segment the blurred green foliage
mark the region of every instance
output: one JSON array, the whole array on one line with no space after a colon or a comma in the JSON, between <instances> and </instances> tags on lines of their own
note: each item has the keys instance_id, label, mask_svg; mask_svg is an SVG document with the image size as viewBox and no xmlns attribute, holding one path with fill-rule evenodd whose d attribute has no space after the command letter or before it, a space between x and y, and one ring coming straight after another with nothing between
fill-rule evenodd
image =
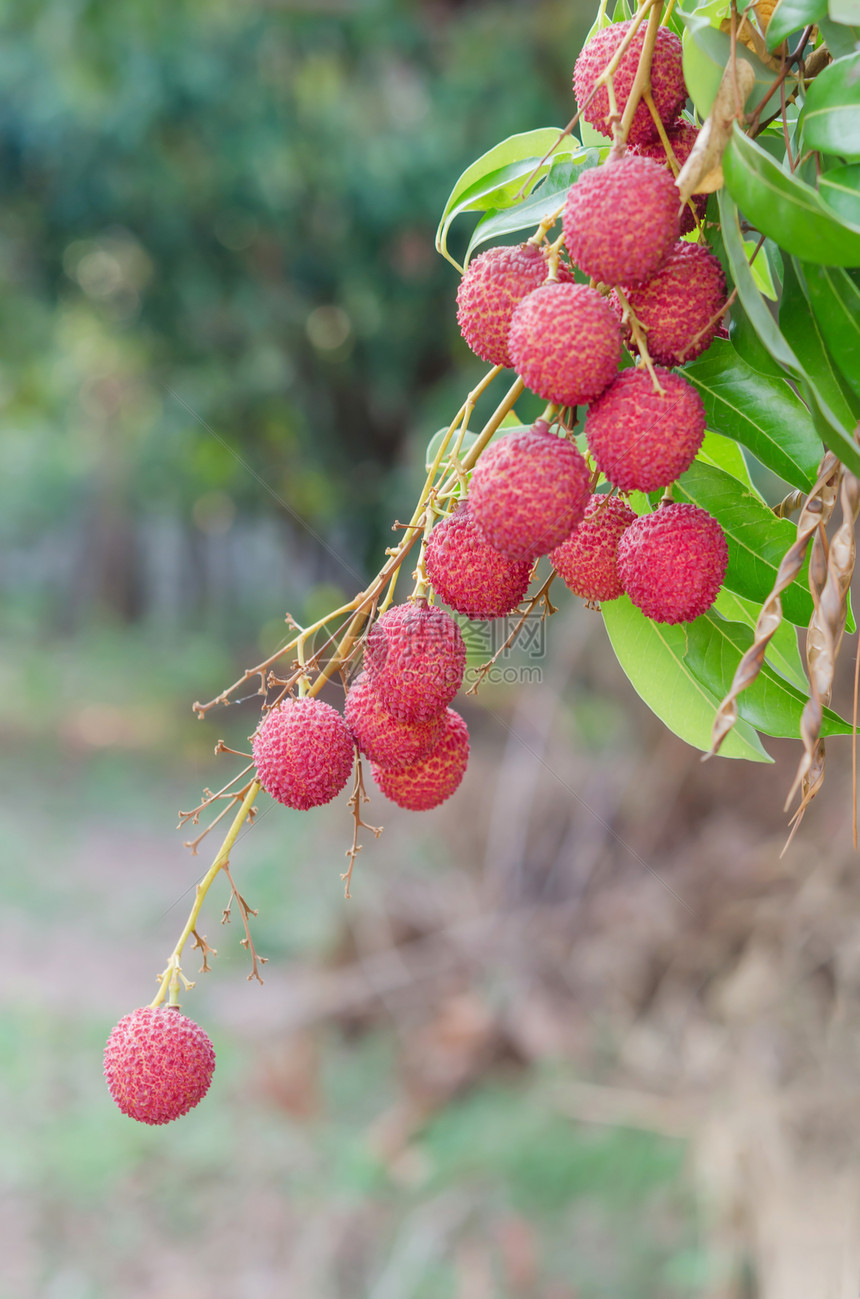
<instances>
[{"instance_id":1,"label":"blurred green foliage","mask_svg":"<svg viewBox=\"0 0 860 1299\"><path fill-rule=\"evenodd\" d=\"M156 7L143 0L30 0L0 16L0 272L6 282L0 308L0 385L5 471L0 480L0 542L34 545L49 533L77 539L83 556L67 580L92 588L61 624L78 624L95 601L129 618L147 613L147 595L131 591L136 521L169 516L204 538L227 533L238 515L295 516L360 567L375 560L394 511L407 509L403 481L392 474L410 434L417 444L453 413L476 370L455 325L456 274L433 251L434 225L456 176L469 161L505 134L567 119L570 67L589 18L590 5L452 4L389 0L263 5L194 0ZM322 573L352 589L356 572L330 556L321 558Z\"/></svg>"}]
</instances>

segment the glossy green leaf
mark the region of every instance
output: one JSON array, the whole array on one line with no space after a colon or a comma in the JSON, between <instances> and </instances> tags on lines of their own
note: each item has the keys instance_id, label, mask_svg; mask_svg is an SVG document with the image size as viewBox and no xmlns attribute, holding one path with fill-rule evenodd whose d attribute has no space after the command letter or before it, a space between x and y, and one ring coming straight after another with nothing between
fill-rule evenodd
<instances>
[{"instance_id":1,"label":"glossy green leaf","mask_svg":"<svg viewBox=\"0 0 860 1299\"><path fill-rule=\"evenodd\" d=\"M803 367L805 380L814 392L814 398L820 395L849 436L860 416L860 402L847 385L828 347L817 317L812 313L797 260L790 257L785 266L784 285L779 317L780 328L795 351Z\"/></svg>"},{"instance_id":2,"label":"glossy green leaf","mask_svg":"<svg viewBox=\"0 0 860 1299\"><path fill-rule=\"evenodd\" d=\"M685 661L705 687L721 698L727 694L742 656L755 640L749 626L726 620L712 610L687 626L687 650ZM799 737L801 716L808 694L784 679L765 661L755 681L738 696L738 716L764 734L774 737L793 738ZM824 708L822 716L822 736L851 734L851 725L830 709Z\"/></svg>"},{"instance_id":3,"label":"glossy green leaf","mask_svg":"<svg viewBox=\"0 0 860 1299\"><path fill-rule=\"evenodd\" d=\"M802 128L805 147L840 156L848 160L860 159L860 54L852 54L837 60L824 69L813 81L808 90L802 116Z\"/></svg>"},{"instance_id":4,"label":"glossy green leaf","mask_svg":"<svg viewBox=\"0 0 860 1299\"><path fill-rule=\"evenodd\" d=\"M743 360L755 370L772 378L785 379L785 371L773 358L762 343L740 301L736 299L731 308L731 316L729 328L730 338L732 345Z\"/></svg>"},{"instance_id":5,"label":"glossy green leaf","mask_svg":"<svg viewBox=\"0 0 860 1299\"><path fill-rule=\"evenodd\" d=\"M710 25L707 17L698 7L694 13L681 12L681 16L686 28L683 45L683 65L684 77L696 110L703 119L709 115L725 69L731 58L731 41L729 35ZM774 80L774 73L751 52L744 47L740 56L753 67L756 81L746 102L749 106L761 99Z\"/></svg>"},{"instance_id":6,"label":"glossy green leaf","mask_svg":"<svg viewBox=\"0 0 860 1299\"><path fill-rule=\"evenodd\" d=\"M850 266L860 265L860 228L838 220L813 188L785 171L759 144L747 137L735 123L733 134L723 158L723 170L727 189L746 217L758 230L774 239L784 251L803 257L814 251L817 260L827 265Z\"/></svg>"},{"instance_id":7,"label":"glossy green leaf","mask_svg":"<svg viewBox=\"0 0 860 1299\"><path fill-rule=\"evenodd\" d=\"M845 271L837 268L801 263L801 268L812 308L826 343L853 392L860 398L860 288Z\"/></svg>"},{"instance_id":8,"label":"glossy green leaf","mask_svg":"<svg viewBox=\"0 0 860 1299\"><path fill-rule=\"evenodd\" d=\"M708 426L743 444L769 469L797 489L808 489L814 482L824 450L807 408L784 380L767 376L753 369L736 352L731 342L717 339L703 356L685 366L683 374L697 388L704 402Z\"/></svg>"},{"instance_id":9,"label":"glossy green leaf","mask_svg":"<svg viewBox=\"0 0 860 1299\"><path fill-rule=\"evenodd\" d=\"M609 153L609 143L602 150L590 149L578 153L571 157L555 159L544 181L527 197L501 211L488 210L478 223L470 240L465 259L467 265L474 251L480 244L518 232L532 231L544 220L563 207L567 191L583 172L597 165Z\"/></svg>"},{"instance_id":10,"label":"glossy green leaf","mask_svg":"<svg viewBox=\"0 0 860 1299\"><path fill-rule=\"evenodd\" d=\"M753 281L744 253L737 208L724 188L718 195L721 230L727 258L740 300L761 342L775 360L783 366L800 386L814 411L820 436L825 437L826 442L854 472L860 476L860 454L851 434L829 406L826 399L803 369L802 363L782 332Z\"/></svg>"},{"instance_id":11,"label":"glossy green leaf","mask_svg":"<svg viewBox=\"0 0 860 1299\"><path fill-rule=\"evenodd\" d=\"M766 42L769 49L773 50L790 34L818 21L827 14L827 0L781 0L771 15L766 34Z\"/></svg>"},{"instance_id":12,"label":"glossy green leaf","mask_svg":"<svg viewBox=\"0 0 860 1299\"><path fill-rule=\"evenodd\" d=\"M783 620L768 643L766 658L780 675L792 682L803 692L808 693L808 682L804 669L799 647L797 630L790 622ZM723 618L731 622L741 622L754 629L761 609L761 604L745 599L723 586L713 607Z\"/></svg>"},{"instance_id":13,"label":"glossy green leaf","mask_svg":"<svg viewBox=\"0 0 860 1299\"><path fill-rule=\"evenodd\" d=\"M819 29L822 37L834 58L839 58L860 51L860 18L855 18L850 21L855 25L847 25L848 20L844 18L833 20L833 10L837 9L841 11L843 6L833 4L832 0L829 6L831 14L831 19L822 18L819 24Z\"/></svg>"},{"instance_id":14,"label":"glossy green leaf","mask_svg":"<svg viewBox=\"0 0 860 1299\"><path fill-rule=\"evenodd\" d=\"M721 699L703 684L685 661L687 638L685 627L659 624L647 619L625 595L603 604L602 609L605 626L620 666L643 701L671 731L692 746L703 751L709 750L714 716ZM741 720L727 738L720 752L722 756L764 762L771 761L754 729Z\"/></svg>"},{"instance_id":15,"label":"glossy green leaf","mask_svg":"<svg viewBox=\"0 0 860 1299\"><path fill-rule=\"evenodd\" d=\"M447 250L447 236L453 221L464 211L497 210L514 203L524 183L535 172L530 188L550 170L551 160L542 161L558 140L561 133L559 128L542 128L512 136L493 147L467 168L458 179L446 204L436 234L436 249L455 265ZM582 151L581 146L575 138L567 136L558 144L552 159Z\"/></svg>"},{"instance_id":16,"label":"glossy green leaf","mask_svg":"<svg viewBox=\"0 0 860 1299\"><path fill-rule=\"evenodd\" d=\"M677 501L688 501L705 509L719 521L725 533L730 556L724 585L746 598L763 603L774 586L779 563L796 538L796 528L788 520L776 518L760 498L740 489L736 479L715 467L696 461L676 483L674 493ZM790 621L800 626L806 626L814 609L804 568L800 575L782 594L783 613Z\"/></svg>"},{"instance_id":17,"label":"glossy green leaf","mask_svg":"<svg viewBox=\"0 0 860 1299\"><path fill-rule=\"evenodd\" d=\"M726 472L743 484L744 488L756 494L760 495L752 480L742 450L737 442L708 428L697 458L702 461Z\"/></svg>"},{"instance_id":18,"label":"glossy green leaf","mask_svg":"<svg viewBox=\"0 0 860 1299\"><path fill-rule=\"evenodd\" d=\"M769 265L765 247L759 249L754 261L750 261L756 251L758 241L745 241L744 248L754 281L762 294L773 301L777 300L778 294Z\"/></svg>"},{"instance_id":19,"label":"glossy green leaf","mask_svg":"<svg viewBox=\"0 0 860 1299\"><path fill-rule=\"evenodd\" d=\"M840 165L831 169L821 175L818 184L819 193L823 201L842 219L856 226L860 226L860 163Z\"/></svg>"}]
</instances>

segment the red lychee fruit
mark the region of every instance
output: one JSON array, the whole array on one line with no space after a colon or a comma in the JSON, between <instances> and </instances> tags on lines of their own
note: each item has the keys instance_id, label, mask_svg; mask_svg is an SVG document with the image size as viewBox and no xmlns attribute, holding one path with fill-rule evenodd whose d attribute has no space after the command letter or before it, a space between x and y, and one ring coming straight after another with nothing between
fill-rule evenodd
<instances>
[{"instance_id":1,"label":"red lychee fruit","mask_svg":"<svg viewBox=\"0 0 860 1299\"><path fill-rule=\"evenodd\" d=\"M512 364L508 348L508 334L512 313L522 299L545 282L548 271L547 259L538 246L525 243L520 245L495 247L474 258L465 270L457 292L458 320L463 337L476 355L491 364L510 368ZM559 265L558 281L570 281L573 277L567 266Z\"/></svg>"},{"instance_id":2,"label":"red lychee fruit","mask_svg":"<svg viewBox=\"0 0 860 1299\"><path fill-rule=\"evenodd\" d=\"M527 591L532 565L527 561L512 561L490 544L475 519L468 503L463 501L450 516L437 524L431 532L425 555L426 572L437 595L456 611L471 619L491 619L505 616L517 608Z\"/></svg>"},{"instance_id":3,"label":"red lychee fruit","mask_svg":"<svg viewBox=\"0 0 860 1299\"><path fill-rule=\"evenodd\" d=\"M437 806L453 794L460 784L466 769L469 751L469 738L466 723L456 711L448 707L444 714L444 730L443 737L427 758L413 765L395 770L372 766L372 773L375 781L386 797L401 807L414 811L429 810Z\"/></svg>"},{"instance_id":4,"label":"red lychee fruit","mask_svg":"<svg viewBox=\"0 0 860 1299\"><path fill-rule=\"evenodd\" d=\"M694 146L699 134L699 128L682 118L666 131L679 171L685 164ZM684 204L680 217L680 227L679 232L682 236L695 230L697 219L700 223L706 215L708 193L697 193L692 196L692 202L695 209L695 215L689 203ZM634 145L631 151L636 155L646 157L664 165L670 171L667 154L659 137L656 141Z\"/></svg>"},{"instance_id":5,"label":"red lychee fruit","mask_svg":"<svg viewBox=\"0 0 860 1299\"><path fill-rule=\"evenodd\" d=\"M489 446L479 459L472 475L468 499L475 519L489 544L510 560L530 562L556 547L582 519L589 494L590 475L583 457L573 443L552 433L545 421L538 421L532 428L505 436Z\"/></svg>"},{"instance_id":6,"label":"red lychee fruit","mask_svg":"<svg viewBox=\"0 0 860 1299\"><path fill-rule=\"evenodd\" d=\"M352 770L354 754L353 743L343 718L334 708L314 697L284 700L263 718L252 738L252 751L258 779L265 790L277 801L289 807L304 810L330 802L344 787Z\"/></svg>"},{"instance_id":7,"label":"red lychee fruit","mask_svg":"<svg viewBox=\"0 0 860 1299\"><path fill-rule=\"evenodd\" d=\"M104 1054L104 1073L111 1096L125 1115L150 1125L164 1124L180 1117L197 1105L209 1089L215 1067L215 1053L208 1035L193 1021L172 1008L147 1006L135 1010L120 1020L109 1036Z\"/></svg>"},{"instance_id":8,"label":"red lychee fruit","mask_svg":"<svg viewBox=\"0 0 860 1299\"><path fill-rule=\"evenodd\" d=\"M585 428L589 449L595 461L608 480L621 490L649 492L667 486L689 467L702 445L706 423L704 406L698 391L678 373L658 368L656 373L665 395L656 392L647 369L641 367L623 371L588 410Z\"/></svg>"},{"instance_id":9,"label":"red lychee fruit","mask_svg":"<svg viewBox=\"0 0 860 1299\"><path fill-rule=\"evenodd\" d=\"M545 400L568 406L588 403L596 398L614 377L621 356L622 344L618 322L611 307L594 289L576 283L550 283L536 290L521 301L513 313L509 336L511 363L528 388Z\"/></svg>"},{"instance_id":10,"label":"red lychee fruit","mask_svg":"<svg viewBox=\"0 0 860 1299\"><path fill-rule=\"evenodd\" d=\"M439 711L424 723L407 723L393 717L382 708L366 673L361 673L352 685L345 699L344 714L346 724L362 753L378 766L384 768L397 768L411 765L425 758L440 740L444 732L443 713Z\"/></svg>"},{"instance_id":11,"label":"red lychee fruit","mask_svg":"<svg viewBox=\"0 0 860 1299\"><path fill-rule=\"evenodd\" d=\"M661 120L668 124L676 118L688 96L683 74L682 46L679 37L666 27L659 27L651 67L652 96ZM578 107L583 108L597 81L625 36L631 24L628 20L599 30L582 50L576 62L573 79L573 87ZM646 25L642 23L621 59L612 79L618 111L622 116L632 88L644 42ZM583 117L601 134L611 137L612 131L608 120L610 109L606 87L601 85L583 112ZM641 100L634 112L627 140L630 144L651 141L659 135L647 105Z\"/></svg>"},{"instance_id":12,"label":"red lychee fruit","mask_svg":"<svg viewBox=\"0 0 860 1299\"><path fill-rule=\"evenodd\" d=\"M670 171L651 159L627 155L619 161L585 171L569 190L563 215L564 240L571 257L578 267L589 276L610 285L640 283L650 278L664 261L679 236L679 195ZM637 215L631 222L631 211Z\"/></svg>"},{"instance_id":13,"label":"red lychee fruit","mask_svg":"<svg viewBox=\"0 0 860 1299\"><path fill-rule=\"evenodd\" d=\"M704 246L680 241L673 248L660 270L643 285L626 289L626 295L637 320L647 331L647 346L652 360L659 364L672 367L694 359L709 347L720 326L721 312L726 300L725 278L719 259Z\"/></svg>"},{"instance_id":14,"label":"red lychee fruit","mask_svg":"<svg viewBox=\"0 0 860 1299\"><path fill-rule=\"evenodd\" d=\"M674 624L691 621L705 613L714 603L725 576L728 560L728 547L722 527L706 510L691 504L670 504L651 514L640 516L624 532L618 545L618 573L625 591L642 613L657 622Z\"/></svg>"},{"instance_id":15,"label":"red lychee fruit","mask_svg":"<svg viewBox=\"0 0 860 1299\"><path fill-rule=\"evenodd\" d=\"M384 709L398 719L409 722L425 722L448 705L459 690L465 670L466 652L459 626L447 612L422 602L392 606L375 623L367 638L364 662L372 687Z\"/></svg>"},{"instance_id":16,"label":"red lychee fruit","mask_svg":"<svg viewBox=\"0 0 860 1299\"><path fill-rule=\"evenodd\" d=\"M592 495L587 505L583 522L550 555L550 562L573 593L589 601L609 601L617 598L624 593L617 569L617 551L620 538L637 516L618 496Z\"/></svg>"}]
</instances>

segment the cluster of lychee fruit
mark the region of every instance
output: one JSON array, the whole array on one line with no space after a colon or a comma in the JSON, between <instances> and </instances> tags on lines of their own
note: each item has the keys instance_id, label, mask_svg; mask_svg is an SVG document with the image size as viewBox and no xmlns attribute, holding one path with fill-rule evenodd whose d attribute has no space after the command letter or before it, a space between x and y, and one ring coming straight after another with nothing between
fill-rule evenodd
<instances>
[{"instance_id":1,"label":"cluster of lychee fruit","mask_svg":"<svg viewBox=\"0 0 860 1299\"><path fill-rule=\"evenodd\" d=\"M607 163L583 173L566 194L560 240L493 248L471 261L458 288L458 319L464 338L480 359L516 370L526 387L553 407L547 418L491 441L477 460L465 496L432 527L422 552L425 580L414 600L387 608L371 625L364 642L363 670L350 684L342 713L313 694L288 695L266 713L251 740L257 781L276 801L303 810L329 803L346 787L357 752L369 758L373 777L384 796L410 811L434 809L458 788L466 768L470 743L465 720L450 706L463 682L467 652L458 621L432 602L433 595L467 619L486 620L509 616L523 604L537 559L546 555L569 589L592 604L626 595L647 617L666 624L690 621L711 608L724 578L728 551L721 525L702 508L665 499L654 511L637 515L625 498L630 493L662 493L691 465L703 442L706 415L698 392L675 368L706 350L719 327L726 291L720 263L701 240L704 199L682 207L673 174L694 146L697 128L679 116L687 97L678 37L660 27L651 65L651 96L674 155L669 159L647 104L635 108L625 149L611 151ZM206 1034L174 1007L141 1007L120 1021L108 1040L104 1072L119 1109L144 1123L161 1124L184 1114L204 1096L214 1071L214 1052ZM586 120L611 137L610 99L600 77L631 25L623 23L598 31L577 60L573 85ZM632 87L644 37L640 29L613 74L614 101L622 114ZM573 439L577 407L586 407L584 455Z\"/></svg>"}]
</instances>

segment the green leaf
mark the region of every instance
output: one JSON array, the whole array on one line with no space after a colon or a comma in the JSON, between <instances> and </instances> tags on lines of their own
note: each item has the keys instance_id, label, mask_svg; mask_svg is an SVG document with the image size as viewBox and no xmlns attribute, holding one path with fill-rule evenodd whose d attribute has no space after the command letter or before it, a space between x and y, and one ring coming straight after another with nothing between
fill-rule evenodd
<instances>
[{"instance_id":1,"label":"green leaf","mask_svg":"<svg viewBox=\"0 0 860 1299\"><path fill-rule=\"evenodd\" d=\"M860 164L854 163L837 166L822 174L818 184L819 193L823 201L842 219L856 226L860 226Z\"/></svg>"},{"instance_id":2,"label":"green leaf","mask_svg":"<svg viewBox=\"0 0 860 1299\"><path fill-rule=\"evenodd\" d=\"M446 427L439 430L433 435L428 443L425 454L425 467L428 474L432 467L439 449L448 431ZM515 415L510 413L503 418L499 427L489 440L488 444L498 438L514 431L521 431L528 427L522 425ZM462 459L475 443L479 435L467 430L460 441L459 456ZM448 446L448 452L453 451L458 441L458 433L451 436Z\"/></svg>"},{"instance_id":3,"label":"green leaf","mask_svg":"<svg viewBox=\"0 0 860 1299\"><path fill-rule=\"evenodd\" d=\"M467 265L475 249L487 241L526 230L531 231L554 212L563 207L567 191L583 172L597 165L608 153L610 147L607 143L603 150L589 149L573 156L554 160L544 181L526 198L502 211L490 210L481 218L471 237L465 259Z\"/></svg>"},{"instance_id":4,"label":"green leaf","mask_svg":"<svg viewBox=\"0 0 860 1299\"><path fill-rule=\"evenodd\" d=\"M453 222L462 212L504 208L513 204L525 180L535 171L534 182L550 170L551 160L541 161L559 139L561 132L559 128L541 128L509 137L484 154L466 169L459 178L445 206L436 235L436 249L455 265L447 250L447 236ZM574 137L566 136L559 143L553 158L579 151L582 147Z\"/></svg>"},{"instance_id":5,"label":"green leaf","mask_svg":"<svg viewBox=\"0 0 860 1299\"><path fill-rule=\"evenodd\" d=\"M749 626L726 620L712 610L687 626L687 651L685 660L702 684L721 699L727 694L742 656L755 640ZM808 697L806 692L784 679L765 661L756 679L737 699L739 717L764 734L775 737L792 738L799 736L801 714ZM821 734L825 736L851 734L851 725L826 707L823 711Z\"/></svg>"},{"instance_id":6,"label":"green leaf","mask_svg":"<svg viewBox=\"0 0 860 1299\"><path fill-rule=\"evenodd\" d=\"M796 538L796 528L788 520L778 519L760 498L739 488L738 481L721 470L696 460L675 484L675 498L680 501L688 501L705 509L718 520L725 533L730 557L724 585L748 599L763 603L774 586L779 565ZM806 565L799 575L782 594L783 613L790 621L800 626L807 626L813 610L812 598L806 583Z\"/></svg>"},{"instance_id":7,"label":"green leaf","mask_svg":"<svg viewBox=\"0 0 860 1299\"><path fill-rule=\"evenodd\" d=\"M818 22L827 12L827 0L781 0L772 13L767 29L766 41L768 47L771 51L793 32Z\"/></svg>"},{"instance_id":8,"label":"green leaf","mask_svg":"<svg viewBox=\"0 0 860 1299\"><path fill-rule=\"evenodd\" d=\"M822 18L819 24L819 29L822 37L834 58L840 58L860 50L860 25L848 26L847 20L842 18L833 20L833 9L843 10L843 6L831 4L831 20ZM860 18L856 18L851 21L860 24Z\"/></svg>"},{"instance_id":9,"label":"green leaf","mask_svg":"<svg viewBox=\"0 0 860 1299\"><path fill-rule=\"evenodd\" d=\"M718 195L721 231L730 268L740 300L761 342L775 360L785 367L809 398L809 403L822 418L818 430L826 442L854 473L860 475L860 454L852 436L829 406L826 399L806 373L797 355L781 331L753 281L744 253L737 209L726 190L722 188Z\"/></svg>"},{"instance_id":10,"label":"green leaf","mask_svg":"<svg viewBox=\"0 0 860 1299\"><path fill-rule=\"evenodd\" d=\"M837 268L800 263L813 312L829 349L853 392L860 398L860 289L845 271Z\"/></svg>"},{"instance_id":11,"label":"green leaf","mask_svg":"<svg viewBox=\"0 0 860 1299\"><path fill-rule=\"evenodd\" d=\"M748 490L760 496L751 478L747 464L740 447L737 442L708 428L697 458L702 461L724 471L739 481Z\"/></svg>"},{"instance_id":12,"label":"green leaf","mask_svg":"<svg viewBox=\"0 0 860 1299\"><path fill-rule=\"evenodd\" d=\"M731 316L729 328L731 344L745 362L758 372L779 379L785 379L785 371L770 355L761 342L747 314L738 299L731 308Z\"/></svg>"},{"instance_id":13,"label":"green leaf","mask_svg":"<svg viewBox=\"0 0 860 1299\"><path fill-rule=\"evenodd\" d=\"M687 636L684 626L658 624L646 618L625 595L601 606L608 635L620 665L638 694L669 730L702 752L710 749L713 720L720 698L702 684L685 660ZM729 735L720 751L722 756L764 762L771 761L754 729L741 720Z\"/></svg>"},{"instance_id":14,"label":"green leaf","mask_svg":"<svg viewBox=\"0 0 860 1299\"><path fill-rule=\"evenodd\" d=\"M860 159L860 54L854 54L836 60L822 71L813 81L807 93L802 118L802 128L805 147L840 156L848 160Z\"/></svg>"},{"instance_id":15,"label":"green leaf","mask_svg":"<svg viewBox=\"0 0 860 1299\"><path fill-rule=\"evenodd\" d=\"M860 416L860 402L850 390L828 348L818 318L812 313L797 260L790 257L785 265L783 296L780 306L779 323L785 336L795 350L803 368L806 381L823 400L844 429L846 436L850 436Z\"/></svg>"},{"instance_id":16,"label":"green leaf","mask_svg":"<svg viewBox=\"0 0 860 1299\"><path fill-rule=\"evenodd\" d=\"M793 683L802 691L808 693L808 681L804 671L795 627L784 619L769 641L765 657L781 675ZM713 607L725 619L731 622L742 622L754 629L760 612L761 605L750 601L723 587Z\"/></svg>"},{"instance_id":17,"label":"green leaf","mask_svg":"<svg viewBox=\"0 0 860 1299\"><path fill-rule=\"evenodd\" d=\"M704 402L708 426L743 444L769 469L797 489L809 489L814 482L824 450L807 408L784 380L767 376L755 370L737 354L731 342L716 338L706 353L684 367L683 374L698 390Z\"/></svg>"},{"instance_id":18,"label":"green leaf","mask_svg":"<svg viewBox=\"0 0 860 1299\"><path fill-rule=\"evenodd\" d=\"M766 249L766 245L759 249L754 261L750 261L756 249L758 241L744 241L744 249L754 281L761 293L773 301L777 301L778 293L774 283L769 264Z\"/></svg>"},{"instance_id":19,"label":"green leaf","mask_svg":"<svg viewBox=\"0 0 860 1299\"><path fill-rule=\"evenodd\" d=\"M801 257L814 250L817 260L824 264L844 266L860 265L860 228L838 220L812 187L784 171L762 147L743 133L736 124L723 160L723 169L726 185L733 198L752 224L763 233L773 238L783 250Z\"/></svg>"},{"instance_id":20,"label":"green leaf","mask_svg":"<svg viewBox=\"0 0 860 1299\"><path fill-rule=\"evenodd\" d=\"M683 66L684 78L697 111L704 120L710 112L725 69L731 59L731 41L729 35L710 25L707 16L697 9L694 13L680 12L686 28L683 46ZM744 47L742 57L754 68L755 82L746 103L751 105L761 99L774 80L774 72Z\"/></svg>"}]
</instances>

